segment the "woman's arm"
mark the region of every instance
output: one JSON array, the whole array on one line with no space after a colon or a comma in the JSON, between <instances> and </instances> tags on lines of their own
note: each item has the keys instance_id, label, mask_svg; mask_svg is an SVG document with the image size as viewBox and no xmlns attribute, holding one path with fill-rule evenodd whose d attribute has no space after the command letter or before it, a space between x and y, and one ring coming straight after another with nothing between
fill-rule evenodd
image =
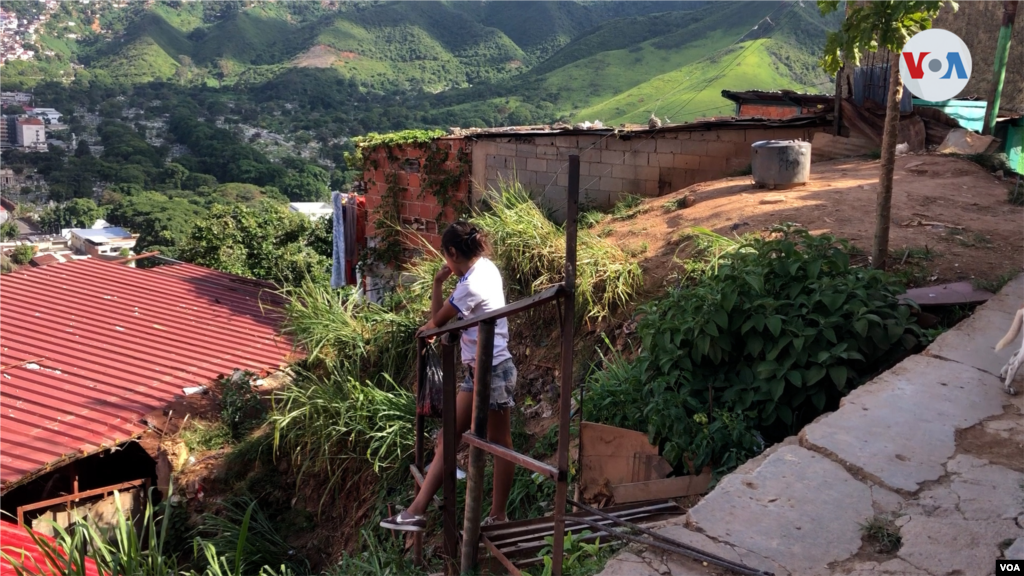
<instances>
[{"instance_id":1,"label":"woman's arm","mask_svg":"<svg viewBox=\"0 0 1024 576\"><path fill-rule=\"evenodd\" d=\"M446 278L439 279L441 273L439 272L435 277L432 288L431 307L430 315L431 319L435 318L444 306L445 302L443 291L443 285ZM443 270L448 268L446 266ZM450 276L450 270L448 274Z\"/></svg>"},{"instance_id":2,"label":"woman's arm","mask_svg":"<svg viewBox=\"0 0 1024 576\"><path fill-rule=\"evenodd\" d=\"M430 321L420 329L420 332L433 329L442 326L446 324L458 314L458 310L448 301L444 298L443 291L443 286L445 281L451 274L451 270L445 265L435 277L432 289Z\"/></svg>"}]
</instances>

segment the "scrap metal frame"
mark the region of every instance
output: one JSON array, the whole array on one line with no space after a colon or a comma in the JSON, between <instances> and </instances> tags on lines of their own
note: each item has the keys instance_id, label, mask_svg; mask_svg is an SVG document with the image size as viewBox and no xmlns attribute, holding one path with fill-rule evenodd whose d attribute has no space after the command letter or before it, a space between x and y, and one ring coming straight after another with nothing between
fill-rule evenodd
<instances>
[{"instance_id":1,"label":"scrap metal frame","mask_svg":"<svg viewBox=\"0 0 1024 576\"><path fill-rule=\"evenodd\" d=\"M573 366L579 177L579 155L570 155L569 160L566 230L566 259L563 283L551 287L535 295L478 317L453 323L419 334L417 346L417 384L423 386L426 370L423 354L428 339L441 337L443 375L442 426L443 472L441 509L443 528L443 552L449 574L472 571L476 566L480 542L489 543L480 533L483 478L486 453L529 469L556 483L553 525L552 576L561 576L566 517ZM458 568L454 562L460 546L456 523L455 402L455 343L462 330L478 326L478 344L475 376L478 382L489 382L491 377L494 332L496 321L560 299L561 307L561 358L557 466L554 467L486 440L490 385L475 385L472 427L462 437L470 447L470 458L460 560ZM425 437L423 416L417 416L414 475L417 490L422 486ZM422 532L413 536L415 559L422 564ZM506 567L513 566L494 546L487 546Z\"/></svg>"},{"instance_id":2,"label":"scrap metal frame","mask_svg":"<svg viewBox=\"0 0 1024 576\"><path fill-rule=\"evenodd\" d=\"M70 511L70 504L84 498L99 496L105 497L114 492L129 489L140 488L149 489L149 479L145 478L81 492L78 491L79 479L76 471L73 477L73 493L66 495L17 507L16 512L18 525L24 525L24 514L30 511L62 504L67 504Z\"/></svg>"}]
</instances>

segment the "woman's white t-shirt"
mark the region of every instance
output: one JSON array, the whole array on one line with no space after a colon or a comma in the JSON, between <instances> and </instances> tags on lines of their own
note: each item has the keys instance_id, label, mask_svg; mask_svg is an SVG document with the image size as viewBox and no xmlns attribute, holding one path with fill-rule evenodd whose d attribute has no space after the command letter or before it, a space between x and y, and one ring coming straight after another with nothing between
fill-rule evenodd
<instances>
[{"instance_id":1,"label":"woman's white t-shirt","mask_svg":"<svg viewBox=\"0 0 1024 576\"><path fill-rule=\"evenodd\" d=\"M469 319L506 306L503 290L503 282L499 270L491 260L480 257L460 280L449 300L459 313L459 319ZM503 318L496 321L492 364L496 365L503 361L511 358L508 348L508 327L507 320ZM473 327L464 331L461 337L461 357L464 364L475 365L477 352L478 328Z\"/></svg>"}]
</instances>

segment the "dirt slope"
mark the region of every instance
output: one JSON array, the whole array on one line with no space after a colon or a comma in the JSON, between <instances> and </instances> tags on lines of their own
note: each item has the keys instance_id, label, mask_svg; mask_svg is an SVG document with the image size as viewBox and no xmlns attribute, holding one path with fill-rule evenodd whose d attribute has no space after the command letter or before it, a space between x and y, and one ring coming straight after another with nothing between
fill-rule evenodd
<instances>
[{"instance_id":1,"label":"dirt slope","mask_svg":"<svg viewBox=\"0 0 1024 576\"><path fill-rule=\"evenodd\" d=\"M689 228L700 226L728 236L757 231L781 222L794 222L816 233L830 233L850 240L858 248L869 254L872 242L879 162L865 159L848 159L812 165L811 183L796 189L778 191L755 189L749 175L703 183L645 202L646 211L630 220L609 219L597 226L597 231L626 249L640 254L649 291L659 290L664 280L679 270L678 259L683 257L687 248L678 238ZM1012 182L998 180L978 165L956 158L931 155L907 155L897 159L894 189L890 243L891 261L897 271L904 269L910 285L923 285L965 280L995 281L1003 276L1021 271L1024 260L1024 209L1007 203L1007 192ZM688 208L669 211L665 205L690 194L697 202Z\"/></svg>"}]
</instances>

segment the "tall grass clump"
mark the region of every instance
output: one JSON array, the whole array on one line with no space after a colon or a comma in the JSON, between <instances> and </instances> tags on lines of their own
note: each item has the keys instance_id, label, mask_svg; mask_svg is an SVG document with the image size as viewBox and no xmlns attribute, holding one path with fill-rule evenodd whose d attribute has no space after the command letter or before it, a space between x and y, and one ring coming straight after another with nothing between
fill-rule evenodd
<instances>
[{"instance_id":1,"label":"tall grass clump","mask_svg":"<svg viewBox=\"0 0 1024 576\"><path fill-rule=\"evenodd\" d=\"M503 273L506 282L516 293L517 298L533 294L546 286L564 281L565 249L565 229L549 221L519 182L502 180L489 198L489 208L473 217L473 222L489 233L496 262ZM576 284L578 309L582 317L592 320L599 320L608 316L614 307L627 305L642 286L642 273L638 263L613 244L602 239L588 230L580 229L578 233Z\"/></svg>"},{"instance_id":2,"label":"tall grass clump","mask_svg":"<svg viewBox=\"0 0 1024 576\"><path fill-rule=\"evenodd\" d=\"M300 467L303 474L327 475L333 484L352 461L369 462L377 473L395 470L410 453L414 444L415 397L407 389L397 386L384 375L384 387L356 380L336 367L323 376L300 370L293 384L274 395L274 410L270 419L273 426L275 452L282 449Z\"/></svg>"},{"instance_id":3,"label":"tall grass clump","mask_svg":"<svg viewBox=\"0 0 1024 576\"><path fill-rule=\"evenodd\" d=\"M411 372L409 358L414 357L416 329L424 322L425 303L410 303L406 294L393 294L381 305L357 298L352 289L334 290L327 286L307 279L296 287L283 289L282 294L289 300L284 309L283 333L292 337L295 343L306 352L308 361L314 364L330 365L343 370L354 378L376 381L384 374L393 381L403 382Z\"/></svg>"},{"instance_id":4,"label":"tall grass clump","mask_svg":"<svg viewBox=\"0 0 1024 576\"><path fill-rule=\"evenodd\" d=\"M228 499L222 503L223 507L221 514L207 513L203 515L201 527L195 532L217 552L216 557L221 558L232 564L237 562L247 574L257 571L260 566L285 566L294 571L307 572L309 567L305 562L298 559L291 548L278 533L274 524L261 509L257 501L247 497ZM209 560L205 555L198 560ZM243 539L243 528L246 532Z\"/></svg>"},{"instance_id":5,"label":"tall grass clump","mask_svg":"<svg viewBox=\"0 0 1024 576\"><path fill-rule=\"evenodd\" d=\"M275 568L246 561L249 528L255 503L251 504L239 518L239 524L233 533L237 539L232 543L235 552L230 558L219 553L215 545L198 537L193 540L194 557L206 562L206 567L201 571L182 563L167 547L170 514L157 514L152 504L153 492L151 488L144 512L136 523L130 522L120 507L120 500L115 492L117 523L110 529L102 532L87 522L77 522L66 529L50 521L55 536L52 541L26 527L26 531L40 552L44 562L38 562L23 551L10 546L0 546L0 556L12 566L18 576L45 574L51 576L85 576L87 562L94 562L99 573L108 576L292 576L295 572L284 563Z\"/></svg>"}]
</instances>

